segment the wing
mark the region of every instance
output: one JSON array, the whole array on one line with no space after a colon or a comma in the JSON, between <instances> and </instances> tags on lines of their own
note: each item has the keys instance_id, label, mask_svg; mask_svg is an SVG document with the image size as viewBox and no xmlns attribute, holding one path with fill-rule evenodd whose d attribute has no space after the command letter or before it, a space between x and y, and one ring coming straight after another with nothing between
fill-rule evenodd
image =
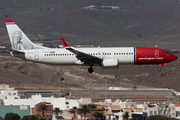
<instances>
[{"instance_id":1,"label":"wing","mask_svg":"<svg viewBox=\"0 0 180 120\"><path fill-rule=\"evenodd\" d=\"M86 64L99 64L102 60L102 59L95 56L90 55L86 53L76 50L72 47L69 47L69 46L66 42L63 37L61 37L64 47L71 52L75 54L76 54L76 56L78 59L79 60L82 62L84 62Z\"/></svg>"},{"instance_id":2,"label":"wing","mask_svg":"<svg viewBox=\"0 0 180 120\"><path fill-rule=\"evenodd\" d=\"M73 49L75 48L70 47L68 48L66 48L66 49L75 54L76 54L76 56L80 61L85 63L86 64L93 64L91 63L95 64L99 64L102 60L102 59L95 56L90 55L86 53Z\"/></svg>"}]
</instances>

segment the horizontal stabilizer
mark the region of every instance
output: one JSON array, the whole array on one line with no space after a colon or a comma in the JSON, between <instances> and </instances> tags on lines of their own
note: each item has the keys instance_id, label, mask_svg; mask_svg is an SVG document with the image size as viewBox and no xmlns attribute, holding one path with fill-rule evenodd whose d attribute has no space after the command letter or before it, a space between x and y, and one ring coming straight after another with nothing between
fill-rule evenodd
<instances>
[{"instance_id":1,"label":"horizontal stabilizer","mask_svg":"<svg viewBox=\"0 0 180 120\"><path fill-rule=\"evenodd\" d=\"M13 52L19 54L25 54L25 53L20 51L7 48L4 48L10 52Z\"/></svg>"}]
</instances>

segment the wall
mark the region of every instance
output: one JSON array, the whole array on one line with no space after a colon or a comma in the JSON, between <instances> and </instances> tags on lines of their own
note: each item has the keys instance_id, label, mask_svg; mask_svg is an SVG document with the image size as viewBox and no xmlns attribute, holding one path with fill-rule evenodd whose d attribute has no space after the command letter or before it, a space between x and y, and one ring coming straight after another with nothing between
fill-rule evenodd
<instances>
[{"instance_id":1,"label":"wall","mask_svg":"<svg viewBox=\"0 0 180 120\"><path fill-rule=\"evenodd\" d=\"M13 96L7 96L7 99L4 99L4 104L7 105L29 105L31 109L33 106L34 108L34 105L42 101L41 95L32 95L31 99L15 99L15 97Z\"/></svg>"},{"instance_id":2,"label":"wall","mask_svg":"<svg viewBox=\"0 0 180 120\"><path fill-rule=\"evenodd\" d=\"M26 105L23 106L19 105L9 105L3 106L5 105L1 106L0 107L0 116L4 118L6 114L7 113L11 113L9 112L14 113L15 113L19 115L20 115L21 118L26 115L30 114L30 106Z\"/></svg>"}]
</instances>

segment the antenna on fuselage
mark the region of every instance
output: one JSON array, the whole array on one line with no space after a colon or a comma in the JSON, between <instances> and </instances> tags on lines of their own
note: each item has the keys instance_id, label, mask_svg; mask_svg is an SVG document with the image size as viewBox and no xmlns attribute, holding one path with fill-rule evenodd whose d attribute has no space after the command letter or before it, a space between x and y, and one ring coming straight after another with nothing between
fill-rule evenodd
<instances>
[{"instance_id":1,"label":"antenna on fuselage","mask_svg":"<svg viewBox=\"0 0 180 120\"><path fill-rule=\"evenodd\" d=\"M156 49L158 46L156 41L155 46Z\"/></svg>"}]
</instances>

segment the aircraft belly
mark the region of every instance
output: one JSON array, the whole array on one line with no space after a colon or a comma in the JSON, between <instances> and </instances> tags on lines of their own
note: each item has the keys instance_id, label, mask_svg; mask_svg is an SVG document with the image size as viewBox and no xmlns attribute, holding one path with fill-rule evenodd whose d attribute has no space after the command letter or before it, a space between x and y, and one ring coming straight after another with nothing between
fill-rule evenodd
<instances>
[{"instance_id":1,"label":"aircraft belly","mask_svg":"<svg viewBox=\"0 0 180 120\"><path fill-rule=\"evenodd\" d=\"M134 64L134 56L122 56L124 57L119 57L119 58L118 61L119 59L119 64Z\"/></svg>"},{"instance_id":2,"label":"aircraft belly","mask_svg":"<svg viewBox=\"0 0 180 120\"><path fill-rule=\"evenodd\" d=\"M56 57L58 58L50 57L45 57L40 60L39 61L39 62L53 64L76 64L74 63L78 60L75 58L68 57L70 58L66 57Z\"/></svg>"}]
</instances>

